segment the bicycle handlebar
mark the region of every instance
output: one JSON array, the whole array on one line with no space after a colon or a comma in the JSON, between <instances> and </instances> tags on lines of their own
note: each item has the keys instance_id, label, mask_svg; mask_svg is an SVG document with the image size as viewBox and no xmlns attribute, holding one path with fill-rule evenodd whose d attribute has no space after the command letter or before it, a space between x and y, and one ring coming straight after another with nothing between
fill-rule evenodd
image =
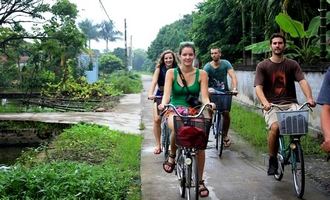
<instances>
[{"instance_id":1,"label":"bicycle handlebar","mask_svg":"<svg viewBox=\"0 0 330 200\"><path fill-rule=\"evenodd\" d=\"M239 93L236 91L219 91L215 92L210 92L211 95L236 95Z\"/></svg>"},{"instance_id":2,"label":"bicycle handlebar","mask_svg":"<svg viewBox=\"0 0 330 200\"><path fill-rule=\"evenodd\" d=\"M168 111L168 108L173 108L173 109L178 116L182 118L198 118L202 113L205 109L206 107L211 108L213 107L209 104L206 104L202 106L198 114L194 115L186 116L182 115L177 111L176 107L172 104L165 104L164 107L165 108L163 112L159 115L163 116L167 109Z\"/></svg>"},{"instance_id":3,"label":"bicycle handlebar","mask_svg":"<svg viewBox=\"0 0 330 200\"><path fill-rule=\"evenodd\" d=\"M272 108L276 107L277 108L281 111L285 111L284 110L282 107L277 104L270 103L272 104L269 105L271 106L270 110L267 111L268 114L272 109ZM299 107L297 110L300 110L306 106L312 111L312 109L310 103L306 102L305 102L300 106Z\"/></svg>"},{"instance_id":4,"label":"bicycle handlebar","mask_svg":"<svg viewBox=\"0 0 330 200\"><path fill-rule=\"evenodd\" d=\"M149 100L161 99L163 97L161 96L154 96L152 97L147 97L148 101Z\"/></svg>"}]
</instances>

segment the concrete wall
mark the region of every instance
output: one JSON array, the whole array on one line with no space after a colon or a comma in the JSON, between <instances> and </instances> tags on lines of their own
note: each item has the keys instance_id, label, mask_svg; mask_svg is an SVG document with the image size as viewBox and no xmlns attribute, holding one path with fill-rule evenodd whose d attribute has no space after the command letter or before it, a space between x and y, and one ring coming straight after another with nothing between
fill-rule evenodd
<instances>
[{"instance_id":1,"label":"concrete wall","mask_svg":"<svg viewBox=\"0 0 330 200\"><path fill-rule=\"evenodd\" d=\"M255 72L253 71L245 71L235 70L238 80L238 87L239 95L234 99L248 105L255 106L260 106L260 105L255 94L254 88L254 84ZM324 77L324 73L320 72L309 72L304 74L312 89L313 96L316 100ZM318 131L320 128L320 106L316 106L318 107L314 108L312 113L310 113L310 117L309 121L310 123L310 127ZM301 103L305 102L305 98L300 88L298 83L296 83L296 87L298 102Z\"/></svg>"}]
</instances>

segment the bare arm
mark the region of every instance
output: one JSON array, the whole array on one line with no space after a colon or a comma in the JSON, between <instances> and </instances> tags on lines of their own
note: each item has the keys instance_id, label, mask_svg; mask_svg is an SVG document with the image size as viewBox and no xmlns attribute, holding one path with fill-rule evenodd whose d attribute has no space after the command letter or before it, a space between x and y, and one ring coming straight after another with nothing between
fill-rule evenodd
<instances>
[{"instance_id":1,"label":"bare arm","mask_svg":"<svg viewBox=\"0 0 330 200\"><path fill-rule=\"evenodd\" d=\"M149 99L153 99L154 97L154 91L157 84L160 71L160 69L161 68L157 67L156 68L153 75L151 86L148 93L148 97Z\"/></svg>"},{"instance_id":2,"label":"bare arm","mask_svg":"<svg viewBox=\"0 0 330 200\"><path fill-rule=\"evenodd\" d=\"M266 98L263 91L263 87L262 85L258 85L255 87L255 91L258 98L260 102L263 106L264 110L268 111L270 108L270 104Z\"/></svg>"},{"instance_id":3,"label":"bare arm","mask_svg":"<svg viewBox=\"0 0 330 200\"><path fill-rule=\"evenodd\" d=\"M200 83L201 89L200 87L201 93L201 99L203 104L207 104L210 103L208 91L208 77L207 73L203 70L200 70Z\"/></svg>"},{"instance_id":4,"label":"bare arm","mask_svg":"<svg viewBox=\"0 0 330 200\"><path fill-rule=\"evenodd\" d=\"M330 105L325 104L322 106L321 115L321 125L324 135L324 137L325 141L329 141L330 143L330 122L329 124L330 120Z\"/></svg>"},{"instance_id":5,"label":"bare arm","mask_svg":"<svg viewBox=\"0 0 330 200\"><path fill-rule=\"evenodd\" d=\"M236 75L234 71L234 69L230 69L229 68L228 73L231 79L231 89L234 90L235 90L235 87L237 90L237 79Z\"/></svg>"},{"instance_id":6,"label":"bare arm","mask_svg":"<svg viewBox=\"0 0 330 200\"><path fill-rule=\"evenodd\" d=\"M303 80L299 81L299 84L305 96L307 101L310 105L314 107L316 105L312 95L312 92L310 87L308 83L304 78Z\"/></svg>"}]
</instances>

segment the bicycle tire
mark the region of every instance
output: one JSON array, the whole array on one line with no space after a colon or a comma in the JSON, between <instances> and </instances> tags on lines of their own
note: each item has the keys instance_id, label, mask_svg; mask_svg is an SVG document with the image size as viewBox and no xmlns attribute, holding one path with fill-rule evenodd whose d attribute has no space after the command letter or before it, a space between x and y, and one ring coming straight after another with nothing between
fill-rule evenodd
<instances>
[{"instance_id":1,"label":"bicycle tire","mask_svg":"<svg viewBox=\"0 0 330 200\"><path fill-rule=\"evenodd\" d=\"M162 145L164 157L164 158L166 161L169 155L169 149L170 139L170 135L169 131L170 131L165 124L164 126L163 124L162 131Z\"/></svg>"},{"instance_id":2,"label":"bicycle tire","mask_svg":"<svg viewBox=\"0 0 330 200\"><path fill-rule=\"evenodd\" d=\"M192 200L191 188L192 190L192 180L193 182L192 177L193 172L192 169L192 165L194 164L192 158L191 154L184 159L191 159L191 163L189 164L186 162L184 162L185 171L186 179L185 177L186 183L186 188L185 186L186 192L186 199L190 200L191 198Z\"/></svg>"},{"instance_id":3,"label":"bicycle tire","mask_svg":"<svg viewBox=\"0 0 330 200\"><path fill-rule=\"evenodd\" d=\"M274 177L276 180L281 181L283 177L284 173L284 161L283 157L279 152L277 155L278 168L277 171L274 175Z\"/></svg>"},{"instance_id":4,"label":"bicycle tire","mask_svg":"<svg viewBox=\"0 0 330 200\"><path fill-rule=\"evenodd\" d=\"M195 200L198 200L199 198L199 179L198 172L199 174L198 169L198 160L196 156L198 155L196 155L192 157L192 162L193 178L193 184L195 192Z\"/></svg>"},{"instance_id":5,"label":"bicycle tire","mask_svg":"<svg viewBox=\"0 0 330 200\"><path fill-rule=\"evenodd\" d=\"M295 192L298 198L302 198L304 194L305 184L305 171L304 160L303 151L301 145L299 141L297 141L295 142L296 148L292 149L291 150L291 163L293 179L293 183Z\"/></svg>"},{"instance_id":6,"label":"bicycle tire","mask_svg":"<svg viewBox=\"0 0 330 200\"><path fill-rule=\"evenodd\" d=\"M216 136L217 138L216 131L216 125L215 127L217 119L217 115L218 111L217 110L213 116L212 123L212 131L215 139L217 139ZM217 145L216 148L217 150Z\"/></svg>"},{"instance_id":7,"label":"bicycle tire","mask_svg":"<svg viewBox=\"0 0 330 200\"><path fill-rule=\"evenodd\" d=\"M218 121L218 136L217 140L218 144L218 148L217 151L219 158L221 158L224 147L224 140L222 126L223 128L223 117L222 119L221 114L220 112L218 119L219 123Z\"/></svg>"},{"instance_id":8,"label":"bicycle tire","mask_svg":"<svg viewBox=\"0 0 330 200\"><path fill-rule=\"evenodd\" d=\"M284 148L284 140L283 136L280 136L278 142L279 140L279 147L277 155L278 168L276 173L274 174L274 178L279 181L281 181L283 177L284 173L284 158L283 154L285 153Z\"/></svg>"},{"instance_id":9,"label":"bicycle tire","mask_svg":"<svg viewBox=\"0 0 330 200\"><path fill-rule=\"evenodd\" d=\"M185 198L186 194L186 178L184 164L184 159L183 155L181 151L181 148L178 148L177 152L177 156L176 163L177 163L176 168L176 174L178 178L179 182L180 197Z\"/></svg>"}]
</instances>

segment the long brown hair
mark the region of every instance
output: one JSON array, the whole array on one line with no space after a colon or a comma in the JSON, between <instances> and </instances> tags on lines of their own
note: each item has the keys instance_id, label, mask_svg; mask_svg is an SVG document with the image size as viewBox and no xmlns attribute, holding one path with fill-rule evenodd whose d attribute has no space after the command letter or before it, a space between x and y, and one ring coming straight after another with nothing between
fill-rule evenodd
<instances>
[{"instance_id":1,"label":"long brown hair","mask_svg":"<svg viewBox=\"0 0 330 200\"><path fill-rule=\"evenodd\" d=\"M159 59L157 64L156 67L158 68L162 66L165 66L165 60L164 62L165 56L165 55L169 53L172 54L173 58L173 61L172 68L176 68L178 66L176 57L175 53L171 50L166 50L162 52Z\"/></svg>"}]
</instances>

